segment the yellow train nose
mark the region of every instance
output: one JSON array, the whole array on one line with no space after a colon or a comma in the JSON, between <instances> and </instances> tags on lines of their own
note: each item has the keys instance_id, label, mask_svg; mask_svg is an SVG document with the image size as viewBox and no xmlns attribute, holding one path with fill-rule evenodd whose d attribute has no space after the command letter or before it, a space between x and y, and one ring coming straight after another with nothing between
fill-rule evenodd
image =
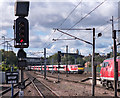
<instances>
[{"instance_id":1,"label":"yellow train nose","mask_svg":"<svg viewBox=\"0 0 120 98\"><path fill-rule=\"evenodd\" d=\"M84 70L84 68L78 68L78 70Z\"/></svg>"}]
</instances>

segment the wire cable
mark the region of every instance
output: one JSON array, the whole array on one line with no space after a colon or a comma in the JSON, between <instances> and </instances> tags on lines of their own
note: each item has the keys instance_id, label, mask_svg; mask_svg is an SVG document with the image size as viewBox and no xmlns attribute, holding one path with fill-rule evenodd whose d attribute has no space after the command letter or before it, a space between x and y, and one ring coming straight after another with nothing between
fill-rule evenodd
<instances>
[{"instance_id":1,"label":"wire cable","mask_svg":"<svg viewBox=\"0 0 120 98\"><path fill-rule=\"evenodd\" d=\"M102 5L105 1L108 1L106 0L105 0L97 6L86 15L83 17L77 22L72 26L68 29L70 30L71 29L79 23L89 15Z\"/></svg>"},{"instance_id":2,"label":"wire cable","mask_svg":"<svg viewBox=\"0 0 120 98\"><path fill-rule=\"evenodd\" d=\"M60 25L58 28L60 28L66 21L69 17L76 9L82 2L82 0L78 3L77 7L76 5L75 7L69 14L65 19Z\"/></svg>"},{"instance_id":3,"label":"wire cable","mask_svg":"<svg viewBox=\"0 0 120 98\"><path fill-rule=\"evenodd\" d=\"M59 26L58 28L60 28L66 21L70 16L71 14L72 16L72 14L82 2L82 0L75 6L75 7L68 15ZM52 32L48 40L52 37L51 36L56 32L54 30L53 34ZM44 46L47 44L46 41ZM49 46L48 44L47 46Z\"/></svg>"},{"instance_id":4,"label":"wire cable","mask_svg":"<svg viewBox=\"0 0 120 98\"><path fill-rule=\"evenodd\" d=\"M83 20L87 17L89 16L87 15L89 15L93 12L103 4L106 3L104 2L108 0L105 0L98 5L96 7L83 17L77 22L66 31L69 31L71 29ZM65 34L61 34L57 39L58 39L64 35ZM53 43L52 41L51 45ZM47 46L48 47L50 44Z\"/></svg>"},{"instance_id":5,"label":"wire cable","mask_svg":"<svg viewBox=\"0 0 120 98\"><path fill-rule=\"evenodd\" d=\"M99 32L101 33L107 29L110 25L108 25L101 31ZM119 17L115 19L113 20L116 21L120 19L120 17ZM105 26L105 22L102 26L101 24L101 28L104 24ZM109 21L106 22L109 23ZM100 27L99 26L99 28L100 28ZM98 29L98 28L97 27L97 29Z\"/></svg>"}]
</instances>

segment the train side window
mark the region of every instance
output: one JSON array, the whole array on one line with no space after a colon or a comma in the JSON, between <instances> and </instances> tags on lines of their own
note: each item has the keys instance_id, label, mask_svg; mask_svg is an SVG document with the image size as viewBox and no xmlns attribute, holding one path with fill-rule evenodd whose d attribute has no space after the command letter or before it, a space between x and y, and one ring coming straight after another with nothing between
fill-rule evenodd
<instances>
[{"instance_id":1,"label":"train side window","mask_svg":"<svg viewBox=\"0 0 120 98\"><path fill-rule=\"evenodd\" d=\"M102 67L105 67L105 63L103 61Z\"/></svg>"},{"instance_id":2,"label":"train side window","mask_svg":"<svg viewBox=\"0 0 120 98\"><path fill-rule=\"evenodd\" d=\"M103 63L102 67L106 67L109 63L107 62L103 62Z\"/></svg>"},{"instance_id":3,"label":"train side window","mask_svg":"<svg viewBox=\"0 0 120 98\"><path fill-rule=\"evenodd\" d=\"M106 62L105 62L105 67L110 63Z\"/></svg>"}]
</instances>

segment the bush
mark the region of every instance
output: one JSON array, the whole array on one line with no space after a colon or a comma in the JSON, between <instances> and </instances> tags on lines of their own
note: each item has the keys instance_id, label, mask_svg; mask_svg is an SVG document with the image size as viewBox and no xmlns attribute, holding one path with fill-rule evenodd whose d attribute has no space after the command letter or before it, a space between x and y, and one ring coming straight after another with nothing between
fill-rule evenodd
<instances>
[{"instance_id":1,"label":"bush","mask_svg":"<svg viewBox=\"0 0 120 98\"><path fill-rule=\"evenodd\" d=\"M19 68L15 66L14 68L14 72L15 71Z\"/></svg>"},{"instance_id":2,"label":"bush","mask_svg":"<svg viewBox=\"0 0 120 98\"><path fill-rule=\"evenodd\" d=\"M0 71L11 71L11 65L2 64L0 66ZM15 71L19 68L14 65L12 65L13 67L13 71Z\"/></svg>"}]
</instances>

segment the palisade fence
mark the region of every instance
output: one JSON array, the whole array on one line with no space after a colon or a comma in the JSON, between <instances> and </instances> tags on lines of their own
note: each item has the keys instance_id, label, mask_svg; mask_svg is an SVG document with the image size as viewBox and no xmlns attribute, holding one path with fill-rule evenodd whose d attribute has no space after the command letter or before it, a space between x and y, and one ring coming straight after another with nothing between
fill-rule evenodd
<instances>
[{"instance_id":1,"label":"palisade fence","mask_svg":"<svg viewBox=\"0 0 120 98\"><path fill-rule=\"evenodd\" d=\"M85 67L84 70L86 72L92 72L92 67ZM97 73L100 73L101 67L97 67L96 70Z\"/></svg>"}]
</instances>

